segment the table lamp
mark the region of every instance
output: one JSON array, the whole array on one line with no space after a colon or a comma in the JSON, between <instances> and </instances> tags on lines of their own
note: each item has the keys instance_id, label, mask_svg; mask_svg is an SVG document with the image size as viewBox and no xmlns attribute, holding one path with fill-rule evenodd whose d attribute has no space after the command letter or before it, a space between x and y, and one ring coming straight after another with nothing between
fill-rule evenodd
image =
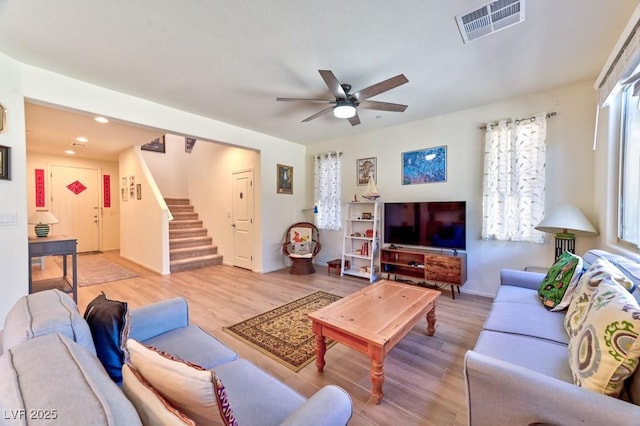
<instances>
[{"instance_id":1,"label":"table lamp","mask_svg":"<svg viewBox=\"0 0 640 426\"><path fill-rule=\"evenodd\" d=\"M37 237L47 237L49 233L50 229L50 224L54 224L59 222L57 218L53 214L47 210L37 210L29 216L28 224L35 224L35 233Z\"/></svg>"},{"instance_id":2,"label":"table lamp","mask_svg":"<svg viewBox=\"0 0 640 426\"><path fill-rule=\"evenodd\" d=\"M575 255L575 235L590 236L594 236L598 234L596 230L579 208L571 204L562 204L549 212L535 228L536 229L543 232L555 234L555 256L556 262L565 250Z\"/></svg>"}]
</instances>

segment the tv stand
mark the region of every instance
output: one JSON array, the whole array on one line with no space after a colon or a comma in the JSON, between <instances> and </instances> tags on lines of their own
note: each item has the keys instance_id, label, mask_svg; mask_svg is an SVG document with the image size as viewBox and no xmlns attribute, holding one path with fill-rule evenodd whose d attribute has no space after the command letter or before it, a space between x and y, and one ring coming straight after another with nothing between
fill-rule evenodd
<instances>
[{"instance_id":1,"label":"tv stand","mask_svg":"<svg viewBox=\"0 0 640 426\"><path fill-rule=\"evenodd\" d=\"M408 277L418 279L435 285L439 284L450 285L453 299L455 299L454 285L460 293L460 288L466 281L466 253L454 250L453 254L426 249L414 248L401 248L397 246L381 248L381 266L382 272L386 273L388 280L393 274L398 280L398 276Z\"/></svg>"}]
</instances>

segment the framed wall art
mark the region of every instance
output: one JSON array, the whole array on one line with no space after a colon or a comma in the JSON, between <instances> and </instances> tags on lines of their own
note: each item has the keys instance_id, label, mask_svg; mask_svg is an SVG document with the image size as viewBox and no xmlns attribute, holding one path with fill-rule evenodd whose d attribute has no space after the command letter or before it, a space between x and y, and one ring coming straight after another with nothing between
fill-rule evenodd
<instances>
[{"instance_id":1,"label":"framed wall art","mask_svg":"<svg viewBox=\"0 0 640 426\"><path fill-rule=\"evenodd\" d=\"M293 166L289 166L278 164L277 167L277 193L282 194L293 194Z\"/></svg>"},{"instance_id":2,"label":"framed wall art","mask_svg":"<svg viewBox=\"0 0 640 426\"><path fill-rule=\"evenodd\" d=\"M1 103L0 106L0 133L4 131L5 129L5 109L3 105Z\"/></svg>"},{"instance_id":3,"label":"framed wall art","mask_svg":"<svg viewBox=\"0 0 640 426\"><path fill-rule=\"evenodd\" d=\"M376 173L376 157L357 159L357 186L366 186L371 178L376 182L377 178Z\"/></svg>"},{"instance_id":4,"label":"framed wall art","mask_svg":"<svg viewBox=\"0 0 640 426\"><path fill-rule=\"evenodd\" d=\"M141 146L141 150L143 150L161 153L165 153L165 137L163 134L161 137L157 138L152 141L145 144Z\"/></svg>"},{"instance_id":5,"label":"framed wall art","mask_svg":"<svg viewBox=\"0 0 640 426\"><path fill-rule=\"evenodd\" d=\"M6 180L10 180L10 171L11 167L10 147L4 146L0 146L0 179Z\"/></svg>"},{"instance_id":6,"label":"framed wall art","mask_svg":"<svg viewBox=\"0 0 640 426\"><path fill-rule=\"evenodd\" d=\"M446 182L447 178L447 146L440 146L421 150L402 153L402 185L406 185L426 183Z\"/></svg>"}]
</instances>

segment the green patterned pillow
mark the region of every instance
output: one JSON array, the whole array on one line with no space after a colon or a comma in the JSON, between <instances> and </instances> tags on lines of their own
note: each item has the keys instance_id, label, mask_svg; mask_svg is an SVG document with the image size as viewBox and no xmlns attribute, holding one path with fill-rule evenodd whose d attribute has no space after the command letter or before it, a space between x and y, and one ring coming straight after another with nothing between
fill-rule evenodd
<instances>
[{"instance_id":1,"label":"green patterned pillow","mask_svg":"<svg viewBox=\"0 0 640 426\"><path fill-rule=\"evenodd\" d=\"M582 323L585 319L587 313L590 308L592 296L602 281L606 279L610 279L621 285L626 289L632 288L633 284L624 274L609 261L604 258L598 258L581 276L566 314L564 321L565 329L570 337L575 336Z\"/></svg>"},{"instance_id":2,"label":"green patterned pillow","mask_svg":"<svg viewBox=\"0 0 640 426\"><path fill-rule=\"evenodd\" d=\"M550 269L540 286L538 290L538 294L545 308L552 311L559 311L568 307L571 301L576 286L582 273L582 268L583 262L582 258L568 252L564 252Z\"/></svg>"},{"instance_id":3,"label":"green patterned pillow","mask_svg":"<svg viewBox=\"0 0 640 426\"><path fill-rule=\"evenodd\" d=\"M569 355L569 363L575 384L598 392L617 397L623 389L623 382L632 375L637 367L640 356L640 307L633 296L610 276L602 279L597 287L582 286L574 298L583 297L585 293L591 293L589 307L585 310L584 318L570 338L568 347Z\"/></svg>"}]
</instances>

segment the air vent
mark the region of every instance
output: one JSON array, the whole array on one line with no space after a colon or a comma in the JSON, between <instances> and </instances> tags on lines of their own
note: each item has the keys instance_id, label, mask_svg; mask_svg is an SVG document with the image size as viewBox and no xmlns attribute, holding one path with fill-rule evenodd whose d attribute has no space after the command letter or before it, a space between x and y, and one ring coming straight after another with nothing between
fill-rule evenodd
<instances>
[{"instance_id":1,"label":"air vent","mask_svg":"<svg viewBox=\"0 0 640 426\"><path fill-rule=\"evenodd\" d=\"M491 34L512 26L525 20L525 15L524 10L525 4L525 0L499 0L487 4L480 8L473 10L461 15L456 16L456 20L464 42L468 42Z\"/></svg>"}]
</instances>

